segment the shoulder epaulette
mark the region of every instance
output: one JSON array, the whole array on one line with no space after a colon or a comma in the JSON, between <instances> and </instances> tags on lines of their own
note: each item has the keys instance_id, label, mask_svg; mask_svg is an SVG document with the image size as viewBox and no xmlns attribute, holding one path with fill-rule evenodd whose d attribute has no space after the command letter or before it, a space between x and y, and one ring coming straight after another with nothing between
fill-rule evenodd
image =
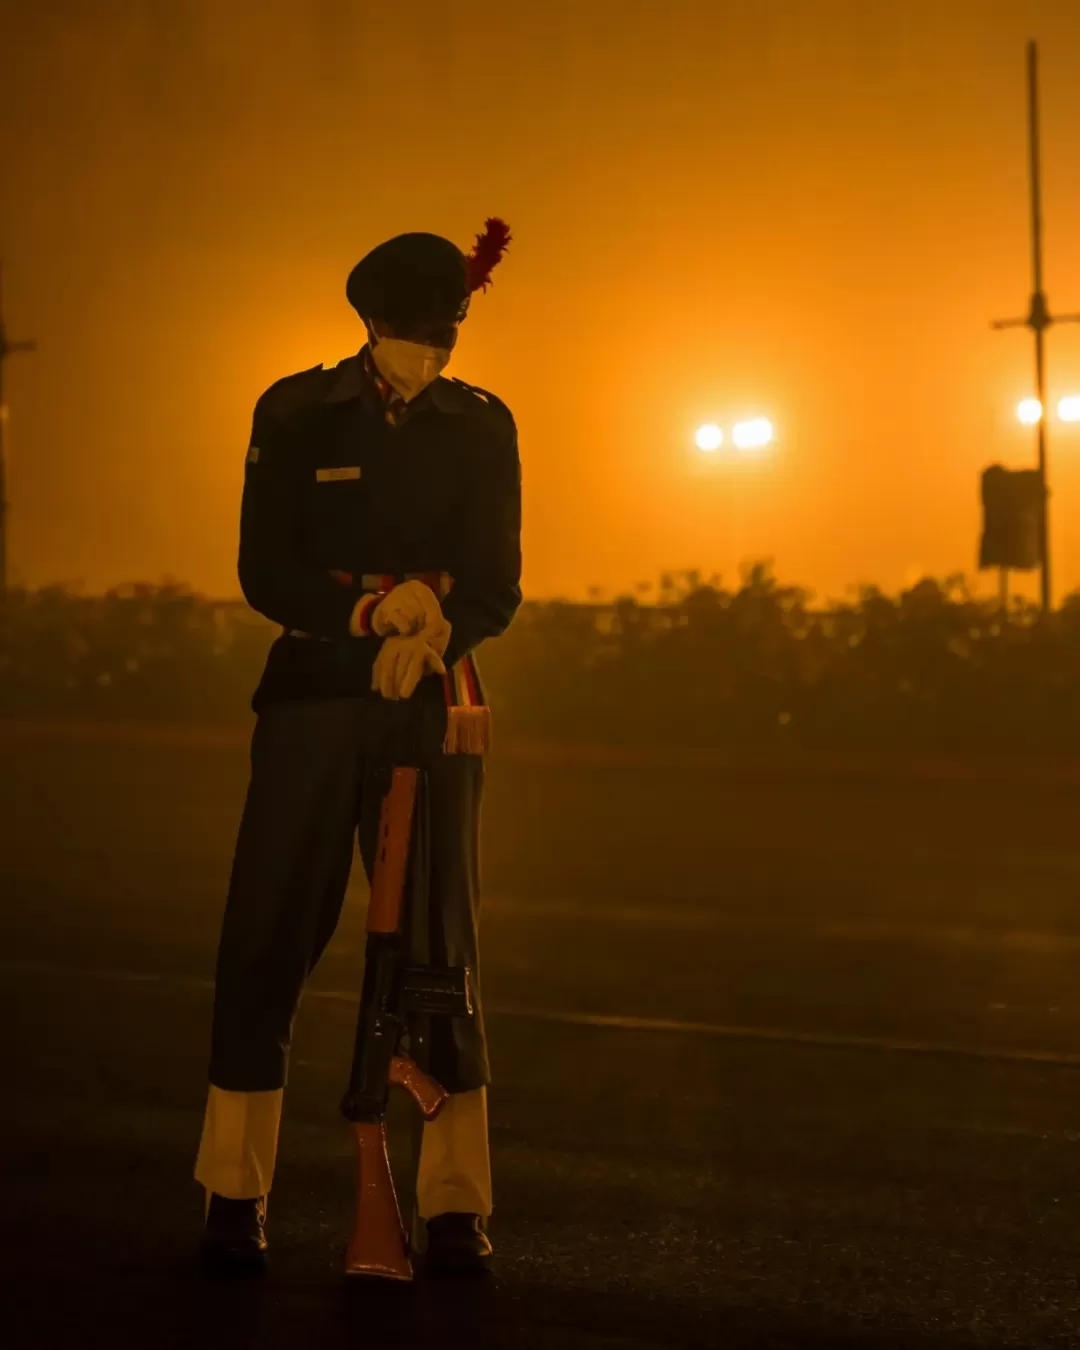
<instances>
[{"instance_id":1,"label":"shoulder epaulette","mask_svg":"<svg viewBox=\"0 0 1080 1350\"><path fill-rule=\"evenodd\" d=\"M287 376L275 382L259 398L257 407L259 411L279 421L288 417L302 408L318 400L332 371L327 371L321 364L307 370Z\"/></svg>"},{"instance_id":2,"label":"shoulder epaulette","mask_svg":"<svg viewBox=\"0 0 1080 1350\"><path fill-rule=\"evenodd\" d=\"M493 393L478 386L472 385L455 377L450 377L452 383L460 389L496 412L503 415L513 424L513 416L508 406Z\"/></svg>"}]
</instances>

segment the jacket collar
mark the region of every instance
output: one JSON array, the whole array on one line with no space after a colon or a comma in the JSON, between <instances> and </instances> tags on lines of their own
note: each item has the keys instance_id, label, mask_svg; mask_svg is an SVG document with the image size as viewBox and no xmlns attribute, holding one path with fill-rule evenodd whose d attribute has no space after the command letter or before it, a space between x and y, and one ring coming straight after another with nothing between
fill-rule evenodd
<instances>
[{"instance_id":1,"label":"jacket collar","mask_svg":"<svg viewBox=\"0 0 1080 1350\"><path fill-rule=\"evenodd\" d=\"M374 408L380 405L381 399L365 368L365 356L368 350L366 345L359 353L344 360L331 372L333 379L324 401L330 403L341 403L360 398ZM450 380L440 376L408 405L410 409L418 409L429 402L441 412L451 414L468 411L469 400L462 397L459 388Z\"/></svg>"}]
</instances>

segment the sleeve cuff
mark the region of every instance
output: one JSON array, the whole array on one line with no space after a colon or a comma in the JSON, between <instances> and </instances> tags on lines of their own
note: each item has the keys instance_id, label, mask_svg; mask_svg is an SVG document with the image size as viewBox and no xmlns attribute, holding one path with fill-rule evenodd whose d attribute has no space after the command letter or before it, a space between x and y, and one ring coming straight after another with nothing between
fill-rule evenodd
<instances>
[{"instance_id":1,"label":"sleeve cuff","mask_svg":"<svg viewBox=\"0 0 1080 1350\"><path fill-rule=\"evenodd\" d=\"M373 632L371 621L375 607L383 597L383 593L367 593L362 596L356 604L353 609L349 624L349 631L352 636L357 637L370 636Z\"/></svg>"}]
</instances>

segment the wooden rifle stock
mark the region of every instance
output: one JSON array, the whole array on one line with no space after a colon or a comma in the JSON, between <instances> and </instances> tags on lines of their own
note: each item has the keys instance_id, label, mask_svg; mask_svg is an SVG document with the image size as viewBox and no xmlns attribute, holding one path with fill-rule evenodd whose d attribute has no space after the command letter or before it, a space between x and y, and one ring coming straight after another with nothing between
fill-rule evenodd
<instances>
[{"instance_id":1,"label":"wooden rifle stock","mask_svg":"<svg viewBox=\"0 0 1080 1350\"><path fill-rule=\"evenodd\" d=\"M412 1281L413 1273L407 1237L402 1221L387 1155L385 1121L353 1122L357 1163L356 1196L353 1234L346 1255L345 1274L373 1276L402 1281Z\"/></svg>"}]
</instances>

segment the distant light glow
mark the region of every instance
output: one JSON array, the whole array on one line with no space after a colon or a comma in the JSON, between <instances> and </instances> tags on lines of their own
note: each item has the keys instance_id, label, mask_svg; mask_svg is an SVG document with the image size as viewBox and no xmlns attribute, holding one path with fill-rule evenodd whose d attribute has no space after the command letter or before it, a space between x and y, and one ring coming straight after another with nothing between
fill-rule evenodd
<instances>
[{"instance_id":1,"label":"distant light glow","mask_svg":"<svg viewBox=\"0 0 1080 1350\"><path fill-rule=\"evenodd\" d=\"M741 450L753 450L763 448L771 444L774 437L774 428L767 418L762 417L741 422L735 425L732 432L732 438L736 447Z\"/></svg>"},{"instance_id":2,"label":"distant light glow","mask_svg":"<svg viewBox=\"0 0 1080 1350\"><path fill-rule=\"evenodd\" d=\"M1080 395L1071 395L1061 399L1058 405L1058 414L1061 420L1068 423L1080 422Z\"/></svg>"},{"instance_id":3,"label":"distant light glow","mask_svg":"<svg viewBox=\"0 0 1080 1350\"><path fill-rule=\"evenodd\" d=\"M1041 402L1035 398L1026 398L1019 403L1017 409L1017 417L1022 424L1028 426L1035 426L1042 420L1043 410Z\"/></svg>"},{"instance_id":4,"label":"distant light glow","mask_svg":"<svg viewBox=\"0 0 1080 1350\"><path fill-rule=\"evenodd\" d=\"M723 433L720 427L714 424L707 424L698 428L695 438L695 442L699 450L707 452L713 452L722 446L724 439Z\"/></svg>"}]
</instances>

